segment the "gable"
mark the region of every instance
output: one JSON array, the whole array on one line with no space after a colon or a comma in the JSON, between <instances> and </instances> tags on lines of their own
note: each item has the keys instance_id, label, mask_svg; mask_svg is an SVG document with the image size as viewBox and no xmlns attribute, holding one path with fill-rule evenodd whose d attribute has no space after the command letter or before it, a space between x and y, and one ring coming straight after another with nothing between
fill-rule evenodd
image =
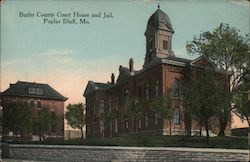
<instances>
[{"instance_id":1,"label":"gable","mask_svg":"<svg viewBox=\"0 0 250 162\"><path fill-rule=\"evenodd\" d=\"M192 66L201 67L205 67L209 66L210 67L214 67L213 63L210 61L209 60L205 55L203 55L199 57L194 60L189 64Z\"/></svg>"},{"instance_id":2,"label":"gable","mask_svg":"<svg viewBox=\"0 0 250 162\"><path fill-rule=\"evenodd\" d=\"M95 87L93 81L89 81L87 85L83 94L84 97L85 95L85 97L90 93L93 91L95 91Z\"/></svg>"}]
</instances>

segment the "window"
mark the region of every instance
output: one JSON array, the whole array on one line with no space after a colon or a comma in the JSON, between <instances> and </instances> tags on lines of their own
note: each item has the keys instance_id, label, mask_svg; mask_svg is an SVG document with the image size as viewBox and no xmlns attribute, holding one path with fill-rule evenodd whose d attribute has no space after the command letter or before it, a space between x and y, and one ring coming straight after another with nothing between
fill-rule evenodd
<instances>
[{"instance_id":1,"label":"window","mask_svg":"<svg viewBox=\"0 0 250 162\"><path fill-rule=\"evenodd\" d=\"M93 134L95 134L95 124L91 125L93 126Z\"/></svg>"},{"instance_id":2,"label":"window","mask_svg":"<svg viewBox=\"0 0 250 162\"><path fill-rule=\"evenodd\" d=\"M145 98L148 102L149 98L149 84L146 84L145 91Z\"/></svg>"},{"instance_id":3,"label":"window","mask_svg":"<svg viewBox=\"0 0 250 162\"><path fill-rule=\"evenodd\" d=\"M96 108L94 103L93 106L93 113L96 114Z\"/></svg>"},{"instance_id":4,"label":"window","mask_svg":"<svg viewBox=\"0 0 250 162\"><path fill-rule=\"evenodd\" d=\"M177 79L174 79L172 85L172 97L179 97L179 84Z\"/></svg>"},{"instance_id":5,"label":"window","mask_svg":"<svg viewBox=\"0 0 250 162\"><path fill-rule=\"evenodd\" d=\"M125 129L128 129L129 125L128 127L128 118L126 116L124 119L125 125Z\"/></svg>"},{"instance_id":6,"label":"window","mask_svg":"<svg viewBox=\"0 0 250 162\"><path fill-rule=\"evenodd\" d=\"M138 121L138 128L141 129L141 124L142 126L141 120L140 118Z\"/></svg>"},{"instance_id":7,"label":"window","mask_svg":"<svg viewBox=\"0 0 250 162\"><path fill-rule=\"evenodd\" d=\"M115 133L119 132L118 131L118 123L116 118L115 120Z\"/></svg>"},{"instance_id":8,"label":"window","mask_svg":"<svg viewBox=\"0 0 250 162\"><path fill-rule=\"evenodd\" d=\"M104 131L104 123L101 119L100 121L100 133L103 133Z\"/></svg>"},{"instance_id":9,"label":"window","mask_svg":"<svg viewBox=\"0 0 250 162\"><path fill-rule=\"evenodd\" d=\"M159 81L157 80L155 84L155 97L157 98L159 95Z\"/></svg>"},{"instance_id":10,"label":"window","mask_svg":"<svg viewBox=\"0 0 250 162\"><path fill-rule=\"evenodd\" d=\"M111 112L112 106L112 100L113 99L109 98L109 112Z\"/></svg>"},{"instance_id":11,"label":"window","mask_svg":"<svg viewBox=\"0 0 250 162\"><path fill-rule=\"evenodd\" d=\"M51 120L55 120L56 116L54 111L52 111L51 114Z\"/></svg>"},{"instance_id":12,"label":"window","mask_svg":"<svg viewBox=\"0 0 250 162\"><path fill-rule=\"evenodd\" d=\"M158 116L160 116L156 113L154 114L155 120L155 125L158 125L159 120L158 122L159 118Z\"/></svg>"},{"instance_id":13,"label":"window","mask_svg":"<svg viewBox=\"0 0 250 162\"><path fill-rule=\"evenodd\" d=\"M163 40L163 49L165 50L169 50L169 42L167 40Z\"/></svg>"},{"instance_id":14,"label":"window","mask_svg":"<svg viewBox=\"0 0 250 162\"><path fill-rule=\"evenodd\" d=\"M41 101L38 101L37 104L37 108L41 108Z\"/></svg>"},{"instance_id":15,"label":"window","mask_svg":"<svg viewBox=\"0 0 250 162\"><path fill-rule=\"evenodd\" d=\"M140 100L142 98L141 87L138 87L138 96Z\"/></svg>"},{"instance_id":16,"label":"window","mask_svg":"<svg viewBox=\"0 0 250 162\"><path fill-rule=\"evenodd\" d=\"M113 126L112 122L110 120L109 125L110 132L112 135L112 130Z\"/></svg>"},{"instance_id":17,"label":"window","mask_svg":"<svg viewBox=\"0 0 250 162\"><path fill-rule=\"evenodd\" d=\"M104 100L101 100L100 103L99 108L100 108L99 112L100 110L100 113L104 113Z\"/></svg>"},{"instance_id":18,"label":"window","mask_svg":"<svg viewBox=\"0 0 250 162\"><path fill-rule=\"evenodd\" d=\"M174 116L173 120L174 124L179 125L180 123L180 111L178 107L177 106L174 110Z\"/></svg>"},{"instance_id":19,"label":"window","mask_svg":"<svg viewBox=\"0 0 250 162\"><path fill-rule=\"evenodd\" d=\"M33 94L42 95L43 94L43 90L40 88L29 88L29 94Z\"/></svg>"},{"instance_id":20,"label":"window","mask_svg":"<svg viewBox=\"0 0 250 162\"><path fill-rule=\"evenodd\" d=\"M145 118L145 127L148 128L148 115L146 113Z\"/></svg>"},{"instance_id":21,"label":"window","mask_svg":"<svg viewBox=\"0 0 250 162\"><path fill-rule=\"evenodd\" d=\"M118 97L116 97L115 100L115 108L118 112Z\"/></svg>"},{"instance_id":22,"label":"window","mask_svg":"<svg viewBox=\"0 0 250 162\"><path fill-rule=\"evenodd\" d=\"M51 132L56 132L56 120L55 122L56 118L56 115L54 111L52 111L51 114Z\"/></svg>"},{"instance_id":23,"label":"window","mask_svg":"<svg viewBox=\"0 0 250 162\"><path fill-rule=\"evenodd\" d=\"M35 108L35 104L34 101L31 101L30 104L31 108Z\"/></svg>"},{"instance_id":24,"label":"window","mask_svg":"<svg viewBox=\"0 0 250 162\"><path fill-rule=\"evenodd\" d=\"M129 98L129 93L128 89L125 89L124 92L124 105L127 106Z\"/></svg>"},{"instance_id":25,"label":"window","mask_svg":"<svg viewBox=\"0 0 250 162\"><path fill-rule=\"evenodd\" d=\"M153 39L149 39L148 42L148 52L151 52L152 51L154 47L154 43Z\"/></svg>"}]
</instances>

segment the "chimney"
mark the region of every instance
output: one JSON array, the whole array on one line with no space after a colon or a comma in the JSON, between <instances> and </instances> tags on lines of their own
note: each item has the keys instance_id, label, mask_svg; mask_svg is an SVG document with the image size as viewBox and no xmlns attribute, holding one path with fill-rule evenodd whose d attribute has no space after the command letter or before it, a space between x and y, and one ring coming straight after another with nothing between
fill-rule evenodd
<instances>
[{"instance_id":1,"label":"chimney","mask_svg":"<svg viewBox=\"0 0 250 162\"><path fill-rule=\"evenodd\" d=\"M113 72L111 75L111 84L114 84L115 82L115 77Z\"/></svg>"},{"instance_id":2,"label":"chimney","mask_svg":"<svg viewBox=\"0 0 250 162\"><path fill-rule=\"evenodd\" d=\"M123 66L121 64L119 67L119 74L121 74L121 71Z\"/></svg>"},{"instance_id":3,"label":"chimney","mask_svg":"<svg viewBox=\"0 0 250 162\"><path fill-rule=\"evenodd\" d=\"M129 60L129 69L131 73L134 69L134 62L132 58Z\"/></svg>"}]
</instances>

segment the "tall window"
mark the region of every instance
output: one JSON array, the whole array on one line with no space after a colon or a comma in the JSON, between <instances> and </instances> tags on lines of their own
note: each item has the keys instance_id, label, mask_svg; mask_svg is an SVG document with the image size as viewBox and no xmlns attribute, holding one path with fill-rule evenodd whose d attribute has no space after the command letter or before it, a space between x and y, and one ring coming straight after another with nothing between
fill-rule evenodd
<instances>
[{"instance_id":1,"label":"tall window","mask_svg":"<svg viewBox=\"0 0 250 162\"><path fill-rule=\"evenodd\" d=\"M159 83L158 79L155 83L155 97L157 98L159 95Z\"/></svg>"},{"instance_id":2,"label":"tall window","mask_svg":"<svg viewBox=\"0 0 250 162\"><path fill-rule=\"evenodd\" d=\"M96 114L96 107L94 103L93 106L93 113Z\"/></svg>"},{"instance_id":3,"label":"tall window","mask_svg":"<svg viewBox=\"0 0 250 162\"><path fill-rule=\"evenodd\" d=\"M138 88L138 96L140 100L142 97L141 89L143 88L139 87Z\"/></svg>"},{"instance_id":4,"label":"tall window","mask_svg":"<svg viewBox=\"0 0 250 162\"><path fill-rule=\"evenodd\" d=\"M104 131L104 123L101 119L100 121L100 133L103 133Z\"/></svg>"},{"instance_id":5,"label":"tall window","mask_svg":"<svg viewBox=\"0 0 250 162\"><path fill-rule=\"evenodd\" d=\"M159 120L158 122L159 118L157 113L156 112L154 116L155 120L155 125L159 125L158 124Z\"/></svg>"},{"instance_id":6,"label":"tall window","mask_svg":"<svg viewBox=\"0 0 250 162\"><path fill-rule=\"evenodd\" d=\"M174 116L173 120L174 124L175 124L179 125L180 123L180 110L177 106L174 110Z\"/></svg>"},{"instance_id":7,"label":"tall window","mask_svg":"<svg viewBox=\"0 0 250 162\"><path fill-rule=\"evenodd\" d=\"M118 123L116 118L115 120L115 133L119 132L118 131Z\"/></svg>"},{"instance_id":8,"label":"tall window","mask_svg":"<svg viewBox=\"0 0 250 162\"><path fill-rule=\"evenodd\" d=\"M37 108L41 108L41 101L38 101L37 104Z\"/></svg>"},{"instance_id":9,"label":"tall window","mask_svg":"<svg viewBox=\"0 0 250 162\"><path fill-rule=\"evenodd\" d=\"M99 109L100 114L103 114L104 112L104 107L105 105L104 100L100 100L99 108L100 110ZM100 133L103 133L104 131L104 124L103 120L100 120L100 124L99 122L100 126Z\"/></svg>"},{"instance_id":10,"label":"tall window","mask_svg":"<svg viewBox=\"0 0 250 162\"><path fill-rule=\"evenodd\" d=\"M95 123L91 126L93 126L93 134L95 134Z\"/></svg>"},{"instance_id":11,"label":"tall window","mask_svg":"<svg viewBox=\"0 0 250 162\"><path fill-rule=\"evenodd\" d=\"M115 108L118 112L118 97L116 97L115 100Z\"/></svg>"},{"instance_id":12,"label":"tall window","mask_svg":"<svg viewBox=\"0 0 250 162\"><path fill-rule=\"evenodd\" d=\"M34 101L30 101L30 104L31 108L35 108L35 104Z\"/></svg>"},{"instance_id":13,"label":"tall window","mask_svg":"<svg viewBox=\"0 0 250 162\"><path fill-rule=\"evenodd\" d=\"M129 126L128 125L128 118L126 117L124 117L125 127L126 131L127 130Z\"/></svg>"},{"instance_id":14,"label":"tall window","mask_svg":"<svg viewBox=\"0 0 250 162\"><path fill-rule=\"evenodd\" d=\"M177 79L174 79L172 85L172 96L175 97L179 97L179 83Z\"/></svg>"},{"instance_id":15,"label":"tall window","mask_svg":"<svg viewBox=\"0 0 250 162\"><path fill-rule=\"evenodd\" d=\"M100 103L99 107L100 105L100 113L104 113L104 100L101 100Z\"/></svg>"},{"instance_id":16,"label":"tall window","mask_svg":"<svg viewBox=\"0 0 250 162\"><path fill-rule=\"evenodd\" d=\"M145 98L147 102L149 99L149 84L146 84L145 89Z\"/></svg>"},{"instance_id":17,"label":"tall window","mask_svg":"<svg viewBox=\"0 0 250 162\"><path fill-rule=\"evenodd\" d=\"M141 120L140 118L138 121L138 128L141 129L141 124L142 126Z\"/></svg>"},{"instance_id":18,"label":"tall window","mask_svg":"<svg viewBox=\"0 0 250 162\"><path fill-rule=\"evenodd\" d=\"M56 132L56 115L54 111L52 111L51 114L51 132Z\"/></svg>"},{"instance_id":19,"label":"tall window","mask_svg":"<svg viewBox=\"0 0 250 162\"><path fill-rule=\"evenodd\" d=\"M145 114L145 127L148 128L148 116L149 115Z\"/></svg>"},{"instance_id":20,"label":"tall window","mask_svg":"<svg viewBox=\"0 0 250 162\"><path fill-rule=\"evenodd\" d=\"M148 52L151 52L152 51L154 47L154 43L153 39L149 39L148 42L148 44L147 48Z\"/></svg>"},{"instance_id":21,"label":"tall window","mask_svg":"<svg viewBox=\"0 0 250 162\"><path fill-rule=\"evenodd\" d=\"M163 49L168 50L169 50L169 42L167 40L163 40Z\"/></svg>"},{"instance_id":22,"label":"tall window","mask_svg":"<svg viewBox=\"0 0 250 162\"><path fill-rule=\"evenodd\" d=\"M125 89L124 92L124 102L125 106L127 106L129 98L129 93L128 89Z\"/></svg>"},{"instance_id":23,"label":"tall window","mask_svg":"<svg viewBox=\"0 0 250 162\"><path fill-rule=\"evenodd\" d=\"M113 99L109 98L109 112L111 112L112 106L112 100Z\"/></svg>"}]
</instances>

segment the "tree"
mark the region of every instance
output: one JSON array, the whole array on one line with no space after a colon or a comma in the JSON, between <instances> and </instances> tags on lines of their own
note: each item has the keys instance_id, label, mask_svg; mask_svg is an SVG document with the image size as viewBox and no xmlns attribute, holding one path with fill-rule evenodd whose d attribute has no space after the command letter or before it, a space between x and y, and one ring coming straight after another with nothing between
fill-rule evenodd
<instances>
[{"instance_id":1,"label":"tree","mask_svg":"<svg viewBox=\"0 0 250 162\"><path fill-rule=\"evenodd\" d=\"M32 111L30 107L26 104L21 102L16 102L14 103L9 103L5 105L4 104L3 115L4 129L4 133L5 133L10 130L14 132L15 136L16 135L19 133L20 133L21 139L21 141L25 141L27 136L28 135L30 134L32 127ZM7 129L8 127L8 131Z\"/></svg>"},{"instance_id":2,"label":"tree","mask_svg":"<svg viewBox=\"0 0 250 162\"><path fill-rule=\"evenodd\" d=\"M200 136L201 134L202 126L204 125L206 132L206 140L208 145L209 143L209 122L210 118L214 116L223 105L221 105L225 103L221 102L224 98L223 94L227 94L227 92L223 89L219 83L217 78L216 77L218 74L213 70L209 69L204 69L201 73L197 78L193 78L188 81L185 86L184 91L184 104L189 107L187 107L191 114L200 121Z\"/></svg>"},{"instance_id":3,"label":"tree","mask_svg":"<svg viewBox=\"0 0 250 162\"><path fill-rule=\"evenodd\" d=\"M167 119L169 121L170 129L170 137L172 134L172 129L171 131L172 125L171 127L172 123L173 115L172 102L169 91L167 91L163 96L156 99L152 102L151 107L152 111L153 111L158 114L159 114L162 119Z\"/></svg>"},{"instance_id":4,"label":"tree","mask_svg":"<svg viewBox=\"0 0 250 162\"><path fill-rule=\"evenodd\" d=\"M128 104L126 108L126 114L132 121L132 132L134 129L134 124L135 126L135 130L136 134L138 130L137 123L136 125L137 120L140 116L141 112L141 105L137 99L132 99L128 101ZM134 122L135 120L135 124Z\"/></svg>"},{"instance_id":5,"label":"tree","mask_svg":"<svg viewBox=\"0 0 250 162\"><path fill-rule=\"evenodd\" d=\"M246 75L250 60L250 52L249 41L250 43L249 34L244 37L240 35L238 30L226 24L221 23L219 27L217 27L214 31L201 33L199 36L195 36L194 39L186 44L187 52L190 54L204 55L213 63L216 68L224 73L224 81L225 89L230 83L229 87L231 88L231 93L230 97L234 95L238 85L241 84L242 79ZM224 107L219 114L220 122L220 130L219 135L223 137L228 120L231 110L231 106L228 107ZM228 103L228 100L224 101ZM227 106L227 103L223 104Z\"/></svg>"},{"instance_id":6,"label":"tree","mask_svg":"<svg viewBox=\"0 0 250 162\"><path fill-rule=\"evenodd\" d=\"M235 93L233 100L235 104L236 109L236 115L240 116L242 119L247 121L249 126L250 126L250 97L249 99L250 91L250 80L249 76L247 77L245 77L242 84L239 85L236 90Z\"/></svg>"},{"instance_id":7,"label":"tree","mask_svg":"<svg viewBox=\"0 0 250 162\"><path fill-rule=\"evenodd\" d=\"M43 136L44 136L45 133L50 131L51 122L51 118L49 109L47 108L41 108L41 110L38 110L37 115L37 117L33 118L33 128L34 132L36 132L39 136L39 140L41 141Z\"/></svg>"},{"instance_id":8,"label":"tree","mask_svg":"<svg viewBox=\"0 0 250 162\"><path fill-rule=\"evenodd\" d=\"M110 111L104 111L100 114L100 118L103 123L105 128L109 128L110 132L109 134L111 138L112 136L112 121L113 121L115 117L114 113L113 113Z\"/></svg>"},{"instance_id":9,"label":"tree","mask_svg":"<svg viewBox=\"0 0 250 162\"><path fill-rule=\"evenodd\" d=\"M83 128L86 122L85 121L84 107L82 103L78 103L80 104L70 104L66 107L67 109L67 113L66 111L65 117L69 125L73 128L77 128L81 130L81 136L83 139Z\"/></svg>"}]
</instances>

